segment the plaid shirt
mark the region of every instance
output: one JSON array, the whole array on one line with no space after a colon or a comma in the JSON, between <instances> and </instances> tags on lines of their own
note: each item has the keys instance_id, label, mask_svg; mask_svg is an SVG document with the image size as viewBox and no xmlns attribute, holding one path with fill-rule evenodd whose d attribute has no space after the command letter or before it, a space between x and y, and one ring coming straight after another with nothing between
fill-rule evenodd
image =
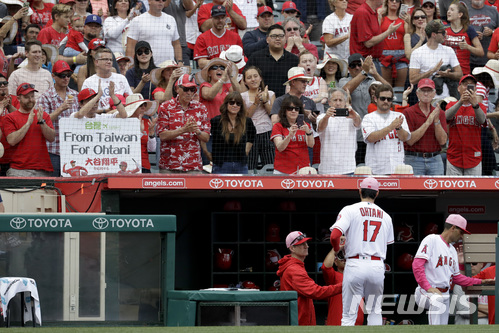
<instances>
[{"instance_id":1,"label":"plaid shirt","mask_svg":"<svg viewBox=\"0 0 499 333\"><path fill-rule=\"evenodd\" d=\"M59 117L69 117L71 113L77 112L79 108L78 103L78 92L68 87L66 89L66 96L73 95L73 103L71 107L61 113L58 118L52 121L54 126L56 136L54 142L47 142L47 146L49 153L60 155L59 125ZM49 115L55 111L64 101L56 92L55 87L51 87L51 88L41 95L38 100L38 104L43 108L44 112L48 113Z\"/></svg>"},{"instance_id":2,"label":"plaid shirt","mask_svg":"<svg viewBox=\"0 0 499 333\"><path fill-rule=\"evenodd\" d=\"M164 169L183 171L202 170L202 164L199 140L195 133L184 133L171 140L165 141L161 141L159 168ZM164 131L170 130L171 131L183 127L189 117L193 117L197 123L201 131L210 133L211 125L208 119L208 112L205 106L199 102L194 100L190 102L187 110L184 110L180 104L177 97L165 102L160 106L158 111L157 132L159 134Z\"/></svg>"}]
</instances>

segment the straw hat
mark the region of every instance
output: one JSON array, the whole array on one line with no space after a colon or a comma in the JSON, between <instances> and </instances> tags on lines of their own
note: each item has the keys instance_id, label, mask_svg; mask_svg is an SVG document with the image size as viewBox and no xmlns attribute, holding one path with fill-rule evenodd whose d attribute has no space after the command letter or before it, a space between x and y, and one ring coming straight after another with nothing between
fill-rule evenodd
<instances>
[{"instance_id":1,"label":"straw hat","mask_svg":"<svg viewBox=\"0 0 499 333\"><path fill-rule=\"evenodd\" d=\"M176 68L174 69L181 67L173 60L167 60L163 62L159 64L159 66L151 71L151 80L154 85L157 86L161 80L161 77L164 69L171 68Z\"/></svg>"},{"instance_id":2,"label":"straw hat","mask_svg":"<svg viewBox=\"0 0 499 333\"><path fill-rule=\"evenodd\" d=\"M477 75L483 73L488 73L491 77L493 81L495 88L499 88L499 61L497 60L491 59L486 63L484 67L475 67L472 73L473 75Z\"/></svg>"},{"instance_id":3,"label":"straw hat","mask_svg":"<svg viewBox=\"0 0 499 333\"><path fill-rule=\"evenodd\" d=\"M157 105L156 101L151 101L143 98L143 96L139 93L135 93L128 96L127 95L125 109L127 113L127 117L131 117L140 106L144 103L146 103L146 108L145 115L152 115L156 109Z\"/></svg>"},{"instance_id":4,"label":"straw hat","mask_svg":"<svg viewBox=\"0 0 499 333\"><path fill-rule=\"evenodd\" d=\"M305 69L301 67L293 67L288 70L288 81L287 81L282 85L288 85L290 81L294 80L295 79L306 79L309 81L313 79L312 77L309 77L305 75Z\"/></svg>"},{"instance_id":5,"label":"straw hat","mask_svg":"<svg viewBox=\"0 0 499 333\"><path fill-rule=\"evenodd\" d=\"M326 52L323 61L319 64L317 65L317 69L321 70L327 63L327 62L331 61L337 63L341 72L342 77L346 76L347 70L347 66L346 62L334 54L330 54Z\"/></svg>"},{"instance_id":6,"label":"straw hat","mask_svg":"<svg viewBox=\"0 0 499 333\"><path fill-rule=\"evenodd\" d=\"M200 71L196 73L195 78L196 78L196 82L200 85L204 82L208 82L208 72L210 67L217 65L221 65L227 67L229 64L234 67L232 69L232 74L233 76L237 76L238 72L238 68L237 67L234 63L219 58L215 58L210 60L208 64Z\"/></svg>"},{"instance_id":7,"label":"straw hat","mask_svg":"<svg viewBox=\"0 0 499 333\"><path fill-rule=\"evenodd\" d=\"M57 60L58 52L57 48L53 45L49 44L43 44L42 46L42 50L46 52L47 56L47 61L52 63L53 65Z\"/></svg>"},{"instance_id":8,"label":"straw hat","mask_svg":"<svg viewBox=\"0 0 499 333\"><path fill-rule=\"evenodd\" d=\"M16 5L22 7L23 7L24 3L23 1L17 0L1 0L0 2L1 2L7 5ZM33 11L31 7L28 7L28 16L33 15L34 12Z\"/></svg>"}]
</instances>

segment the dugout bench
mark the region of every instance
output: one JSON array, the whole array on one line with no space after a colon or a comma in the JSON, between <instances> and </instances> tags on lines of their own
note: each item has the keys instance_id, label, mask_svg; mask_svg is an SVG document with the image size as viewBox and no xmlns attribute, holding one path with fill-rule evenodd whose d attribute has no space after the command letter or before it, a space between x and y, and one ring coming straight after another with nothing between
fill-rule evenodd
<instances>
[{"instance_id":1,"label":"dugout bench","mask_svg":"<svg viewBox=\"0 0 499 333\"><path fill-rule=\"evenodd\" d=\"M498 235L492 234L465 234L463 238L463 249L465 268L465 273L467 276L471 276L471 263L483 262L490 263L496 263L497 250L499 249L499 222L498 225ZM487 295L496 296L495 301L496 308L499 308L499 289L497 285L477 286L468 286L465 291L465 294L470 296ZM478 310L471 314L470 320L470 324L478 324ZM477 308L478 304L478 297L471 297L471 301ZM496 309L495 318L495 322L499 323L498 314ZM498 266L496 264L496 276L498 276L499 272Z\"/></svg>"}]
</instances>

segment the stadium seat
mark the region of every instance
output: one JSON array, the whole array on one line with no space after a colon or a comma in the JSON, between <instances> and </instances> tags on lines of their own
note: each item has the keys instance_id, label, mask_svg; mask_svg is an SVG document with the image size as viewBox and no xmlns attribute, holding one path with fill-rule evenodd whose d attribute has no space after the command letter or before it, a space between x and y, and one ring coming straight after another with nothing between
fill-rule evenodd
<instances>
[{"instance_id":1,"label":"stadium seat","mask_svg":"<svg viewBox=\"0 0 499 333\"><path fill-rule=\"evenodd\" d=\"M266 164L268 165L264 165L259 171L258 169L258 174L261 175L272 175L274 170L274 165L272 164Z\"/></svg>"},{"instance_id":2,"label":"stadium seat","mask_svg":"<svg viewBox=\"0 0 499 333\"><path fill-rule=\"evenodd\" d=\"M403 175L413 175L413 169L411 165L400 164L402 165L397 165L395 169L394 174Z\"/></svg>"},{"instance_id":3,"label":"stadium seat","mask_svg":"<svg viewBox=\"0 0 499 333\"><path fill-rule=\"evenodd\" d=\"M317 170L313 167L302 167L298 172L299 175L313 175L317 174Z\"/></svg>"},{"instance_id":4,"label":"stadium seat","mask_svg":"<svg viewBox=\"0 0 499 333\"><path fill-rule=\"evenodd\" d=\"M356 167L355 172L354 170L354 175L358 176L371 175L372 175L372 171L371 167L363 165Z\"/></svg>"}]
</instances>

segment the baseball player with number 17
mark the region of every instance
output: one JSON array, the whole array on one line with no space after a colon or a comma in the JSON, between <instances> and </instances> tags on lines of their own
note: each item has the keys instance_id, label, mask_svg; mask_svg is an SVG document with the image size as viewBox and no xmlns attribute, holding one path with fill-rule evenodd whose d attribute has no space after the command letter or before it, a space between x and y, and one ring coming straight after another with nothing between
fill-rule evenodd
<instances>
[{"instance_id":1,"label":"baseball player with number 17","mask_svg":"<svg viewBox=\"0 0 499 333\"><path fill-rule=\"evenodd\" d=\"M374 177L368 177L361 182L359 191L362 202L344 207L340 212L335 223L331 228L331 243L335 251L339 250L340 235L345 234L345 244L344 248L346 260L343 278L342 296L343 302L343 312L341 326L355 326L359 305L363 297L365 298L365 310L368 314L367 325L382 325L381 305L384 286L384 280L385 268L384 261L386 257L387 245L394 243L394 235L391 217L378 206L374 202L379 192L379 183Z\"/></svg>"},{"instance_id":2,"label":"baseball player with number 17","mask_svg":"<svg viewBox=\"0 0 499 333\"><path fill-rule=\"evenodd\" d=\"M443 233L439 235L433 234L426 236L423 240L418 250L412 265L414 275L418 285L415 292L415 299L418 304L428 310L428 319L430 325L447 325L449 314L449 290L452 282L462 286L467 286L485 284L495 284L494 279L484 279L470 278L459 273L457 250L451 244L461 239L464 233L471 234L466 229L467 223L466 219L458 214L450 214L446 220Z\"/></svg>"}]
</instances>

